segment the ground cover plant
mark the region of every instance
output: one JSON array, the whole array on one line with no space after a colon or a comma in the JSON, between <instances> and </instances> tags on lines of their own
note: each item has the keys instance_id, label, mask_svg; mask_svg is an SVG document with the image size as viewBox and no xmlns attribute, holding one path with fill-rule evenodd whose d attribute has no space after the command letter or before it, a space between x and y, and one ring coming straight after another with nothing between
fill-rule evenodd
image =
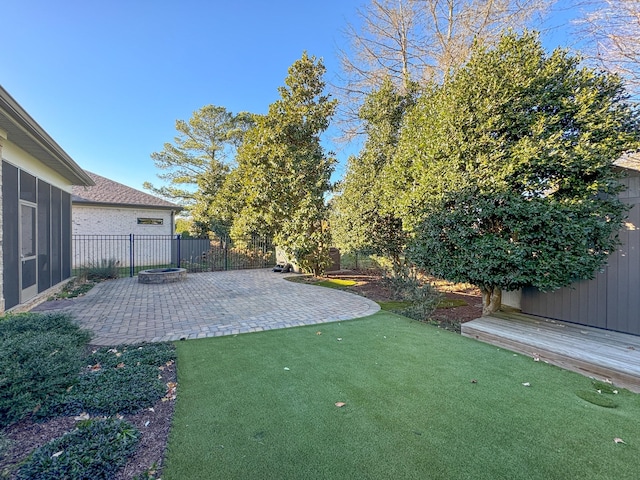
<instances>
[{"instance_id":1,"label":"ground cover plant","mask_svg":"<svg viewBox=\"0 0 640 480\"><path fill-rule=\"evenodd\" d=\"M161 461L175 397L175 353L172 344L148 344L108 347L93 347L89 345L90 335L76 326L68 316L60 313L38 314L29 313L0 318L0 429L0 478L63 478L67 479L102 478L117 479L134 478ZM130 464L131 468L125 473L121 467Z\"/></svg>"},{"instance_id":2,"label":"ground cover plant","mask_svg":"<svg viewBox=\"0 0 640 480\"><path fill-rule=\"evenodd\" d=\"M177 344L180 390L162 479L307 478L358 479L417 478L446 479L635 479L640 466L640 396L621 389L601 390L586 377L425 324L384 312L364 319L323 325L182 342ZM615 400L616 408L603 408L578 396L586 389Z\"/></svg>"},{"instance_id":3,"label":"ground cover plant","mask_svg":"<svg viewBox=\"0 0 640 480\"><path fill-rule=\"evenodd\" d=\"M134 452L141 433L132 425L125 421L111 418L104 420L88 420L80 422L73 431L37 449L17 471L17 479L22 480L36 479L47 480L69 479L74 478L111 479Z\"/></svg>"},{"instance_id":4,"label":"ground cover plant","mask_svg":"<svg viewBox=\"0 0 640 480\"><path fill-rule=\"evenodd\" d=\"M75 383L82 364L82 352L90 337L89 333L74 325L67 316L59 314L41 315L26 315L13 316L0 322L0 408L0 427L4 427L23 418L31 412L39 409L43 402L51 395L60 394Z\"/></svg>"}]
</instances>

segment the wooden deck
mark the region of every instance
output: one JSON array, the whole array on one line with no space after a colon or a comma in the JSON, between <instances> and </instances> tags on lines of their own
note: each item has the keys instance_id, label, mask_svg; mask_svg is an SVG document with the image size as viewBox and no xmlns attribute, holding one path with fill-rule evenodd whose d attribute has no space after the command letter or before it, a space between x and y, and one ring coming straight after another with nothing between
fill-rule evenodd
<instances>
[{"instance_id":1,"label":"wooden deck","mask_svg":"<svg viewBox=\"0 0 640 480\"><path fill-rule=\"evenodd\" d=\"M518 312L499 312L490 316L484 317L462 324L462 335L469 337L526 355L539 356L541 360L591 377L609 380L618 386L640 393L640 336L636 336L522 314Z\"/></svg>"}]
</instances>

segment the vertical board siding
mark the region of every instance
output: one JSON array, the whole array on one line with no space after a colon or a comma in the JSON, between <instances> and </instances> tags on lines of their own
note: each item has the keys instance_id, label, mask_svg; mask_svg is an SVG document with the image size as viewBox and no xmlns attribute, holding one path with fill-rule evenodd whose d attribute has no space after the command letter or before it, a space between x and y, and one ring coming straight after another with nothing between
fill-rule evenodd
<instances>
[{"instance_id":1,"label":"vertical board siding","mask_svg":"<svg viewBox=\"0 0 640 480\"><path fill-rule=\"evenodd\" d=\"M620 239L623 244L620 248L616 259L618 268L612 271L611 286L607 302L608 309L607 314L609 329L640 335L640 204L636 203L629 212L626 227L621 230Z\"/></svg>"},{"instance_id":2,"label":"vertical board siding","mask_svg":"<svg viewBox=\"0 0 640 480\"><path fill-rule=\"evenodd\" d=\"M524 313L632 334L640 335L640 172L631 172L623 181L628 188L620 194L621 199L631 207L625 224L619 233L620 247L610 256L603 272L598 272L593 280L576 282L569 287L552 292L541 292L534 288L524 288L522 292L521 309Z\"/></svg>"}]
</instances>

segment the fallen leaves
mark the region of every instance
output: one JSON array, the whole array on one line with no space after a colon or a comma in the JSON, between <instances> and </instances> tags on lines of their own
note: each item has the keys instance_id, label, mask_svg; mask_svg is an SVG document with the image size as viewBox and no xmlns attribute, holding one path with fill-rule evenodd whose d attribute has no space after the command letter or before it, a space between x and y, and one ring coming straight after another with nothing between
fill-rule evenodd
<instances>
[{"instance_id":1,"label":"fallen leaves","mask_svg":"<svg viewBox=\"0 0 640 480\"><path fill-rule=\"evenodd\" d=\"M98 363L94 365L89 365L88 367L90 371L97 371L101 369L102 368L100 363Z\"/></svg>"},{"instance_id":2,"label":"fallen leaves","mask_svg":"<svg viewBox=\"0 0 640 480\"><path fill-rule=\"evenodd\" d=\"M175 400L177 395L177 383L175 382L169 382L165 385L167 385L167 392L163 398L161 399L163 402L173 400Z\"/></svg>"}]
</instances>

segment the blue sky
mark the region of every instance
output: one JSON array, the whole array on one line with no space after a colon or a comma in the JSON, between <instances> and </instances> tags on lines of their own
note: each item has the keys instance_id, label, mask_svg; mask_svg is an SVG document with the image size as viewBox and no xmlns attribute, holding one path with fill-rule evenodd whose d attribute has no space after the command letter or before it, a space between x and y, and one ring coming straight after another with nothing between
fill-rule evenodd
<instances>
[{"instance_id":1,"label":"blue sky","mask_svg":"<svg viewBox=\"0 0 640 480\"><path fill-rule=\"evenodd\" d=\"M157 171L149 155L175 138L175 119L188 119L194 111L207 104L222 106L235 113L245 110L255 113L266 113L269 105L278 98L277 88L282 85L288 68L304 51L324 59L328 71L325 80L331 83L338 73L337 51L347 42L342 32L348 22L357 22L356 8L364 4L365 0L271 0L198 1L132 0L90 1L10 0L2 5L0 83L71 156L81 167L138 189L145 180L158 184ZM572 13L558 10L549 23L552 28L545 43L549 47L572 44L564 27ZM336 173L342 174L350 149L327 144L327 148L335 150L340 163Z\"/></svg>"}]
</instances>

